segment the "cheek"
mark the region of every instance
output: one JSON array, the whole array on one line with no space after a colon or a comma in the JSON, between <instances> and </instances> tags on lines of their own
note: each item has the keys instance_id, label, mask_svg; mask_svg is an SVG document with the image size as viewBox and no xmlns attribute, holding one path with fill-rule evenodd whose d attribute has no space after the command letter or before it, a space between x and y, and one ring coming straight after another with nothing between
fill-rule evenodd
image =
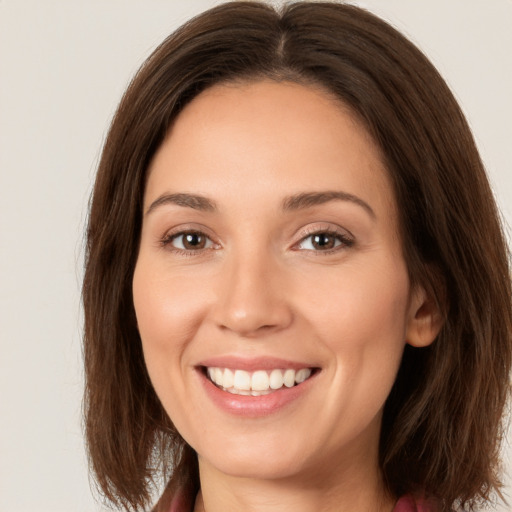
<instances>
[{"instance_id":1,"label":"cheek","mask_svg":"<svg viewBox=\"0 0 512 512\"><path fill-rule=\"evenodd\" d=\"M133 283L133 297L138 326L142 342L145 360L152 381L158 393L158 384L161 379L179 375L183 370L186 362L184 356L187 347L199 327L205 308L205 301L200 292L192 283L177 276L170 278L154 264L148 264L142 256L137 263L134 274Z\"/></svg>"},{"instance_id":2,"label":"cheek","mask_svg":"<svg viewBox=\"0 0 512 512\"><path fill-rule=\"evenodd\" d=\"M387 264L377 265L366 265L360 270L353 268L339 276L332 275L329 280L318 280L316 286L306 285L308 304L303 313L314 327L317 336L331 353L332 358L336 361L334 378L341 389L351 389L351 396L347 400L358 400L360 405L367 402L375 402L373 409L386 399L395 379L404 349L409 303L409 284L405 265ZM327 283L321 287L318 283Z\"/></svg>"},{"instance_id":3,"label":"cheek","mask_svg":"<svg viewBox=\"0 0 512 512\"><path fill-rule=\"evenodd\" d=\"M402 342L407 321L409 300L409 283L405 265L385 261L378 264L360 264L347 268L342 273L331 272L327 277L315 276L314 282L304 282L303 293L307 300L305 311L309 310L311 320L315 317L318 327L330 331L329 339L340 340L340 345L356 343L371 343L378 338L399 337Z\"/></svg>"},{"instance_id":4,"label":"cheek","mask_svg":"<svg viewBox=\"0 0 512 512\"><path fill-rule=\"evenodd\" d=\"M169 276L170 272L154 261L148 261L143 256L138 259L133 280L133 297L139 332L141 337L145 363L154 389L165 410L181 433L191 431L187 410L187 379L190 373L189 347L200 325L205 312L204 299L197 283L178 275Z\"/></svg>"}]
</instances>

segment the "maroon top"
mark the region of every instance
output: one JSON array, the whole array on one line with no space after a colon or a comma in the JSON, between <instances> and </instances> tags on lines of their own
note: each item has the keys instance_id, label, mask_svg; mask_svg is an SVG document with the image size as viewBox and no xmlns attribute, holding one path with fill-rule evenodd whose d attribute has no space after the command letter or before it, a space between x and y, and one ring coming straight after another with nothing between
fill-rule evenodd
<instances>
[{"instance_id":1,"label":"maroon top","mask_svg":"<svg viewBox=\"0 0 512 512\"><path fill-rule=\"evenodd\" d=\"M409 496L405 496L400 498L394 508L393 512L435 512L436 508L434 504L425 500L419 499L415 499Z\"/></svg>"},{"instance_id":2,"label":"maroon top","mask_svg":"<svg viewBox=\"0 0 512 512\"><path fill-rule=\"evenodd\" d=\"M432 503L429 503L425 500L421 500L415 499L409 496L404 496L398 500L392 512L435 512L435 508ZM170 507L169 512L190 512L192 509L192 505L185 495L186 494L177 494L173 500Z\"/></svg>"}]
</instances>

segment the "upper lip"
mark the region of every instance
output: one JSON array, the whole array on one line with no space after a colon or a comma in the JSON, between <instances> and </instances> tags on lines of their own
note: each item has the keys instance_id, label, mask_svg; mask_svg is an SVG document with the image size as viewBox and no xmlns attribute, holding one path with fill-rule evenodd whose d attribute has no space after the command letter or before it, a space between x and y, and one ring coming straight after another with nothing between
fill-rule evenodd
<instances>
[{"instance_id":1,"label":"upper lip","mask_svg":"<svg viewBox=\"0 0 512 512\"><path fill-rule=\"evenodd\" d=\"M200 361L197 366L202 367L214 367L221 368L238 369L252 372L257 370L290 369L298 370L304 368L315 368L315 364L290 360L274 357L244 357L229 355L224 356L216 356Z\"/></svg>"}]
</instances>

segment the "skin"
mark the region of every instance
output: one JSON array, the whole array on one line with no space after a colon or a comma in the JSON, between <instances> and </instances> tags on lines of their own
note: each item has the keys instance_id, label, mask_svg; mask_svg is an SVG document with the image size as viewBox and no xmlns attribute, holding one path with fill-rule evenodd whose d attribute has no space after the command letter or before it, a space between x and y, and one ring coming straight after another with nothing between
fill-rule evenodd
<instances>
[{"instance_id":1,"label":"skin","mask_svg":"<svg viewBox=\"0 0 512 512\"><path fill-rule=\"evenodd\" d=\"M148 371L157 394L179 432L198 453L202 488L194 510L221 511L391 511L396 498L385 493L378 465L378 443L383 405L394 381L406 343L422 347L432 342L439 329L435 310L422 289L411 289L398 233L397 206L378 148L350 110L317 88L283 82L262 81L233 85L217 85L202 93L182 111L151 163L144 199L144 216L139 254L133 280L134 303ZM227 355L245 357L274 357L303 362L320 369L305 392L289 404L262 418L236 416L217 407L206 394L196 365L208 358ZM283 210L283 201L293 195L333 191L350 195L306 206ZM206 197L216 208L199 209L189 202L161 200L167 194L186 194ZM201 243L184 250L182 232L204 232ZM327 246L315 245L313 234L330 233Z\"/></svg>"}]
</instances>

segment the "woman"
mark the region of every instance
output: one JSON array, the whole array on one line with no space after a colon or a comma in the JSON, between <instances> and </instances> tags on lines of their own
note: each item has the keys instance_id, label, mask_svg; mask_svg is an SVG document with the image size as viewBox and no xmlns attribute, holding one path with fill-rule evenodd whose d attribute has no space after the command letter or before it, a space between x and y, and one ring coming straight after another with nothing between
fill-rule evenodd
<instances>
[{"instance_id":1,"label":"woman","mask_svg":"<svg viewBox=\"0 0 512 512\"><path fill-rule=\"evenodd\" d=\"M127 509L140 509L148 504L153 483L164 480L167 487L154 509L158 511L285 510L416 511L468 509L489 501L500 488L498 456L502 414L508 391L512 324L510 280L506 249L491 191L467 123L445 83L419 50L384 22L360 8L332 3L296 3L277 11L258 2L233 2L216 7L186 24L160 46L138 72L120 104L103 151L91 205L84 286L86 390L86 430L92 466L101 489L110 500Z\"/></svg>"}]
</instances>

